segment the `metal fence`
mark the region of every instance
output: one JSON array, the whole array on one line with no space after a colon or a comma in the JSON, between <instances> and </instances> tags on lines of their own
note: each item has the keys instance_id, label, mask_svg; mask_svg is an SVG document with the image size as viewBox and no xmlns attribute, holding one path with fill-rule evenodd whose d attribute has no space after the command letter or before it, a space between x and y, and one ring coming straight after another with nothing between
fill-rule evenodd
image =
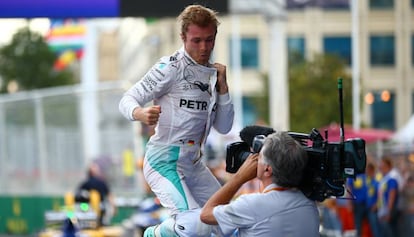
<instances>
[{"instance_id":1,"label":"metal fence","mask_svg":"<svg viewBox=\"0 0 414 237\"><path fill-rule=\"evenodd\" d=\"M112 82L99 85L94 91L85 91L78 85L4 95L0 95L0 195L53 195L75 190L80 181L86 177L86 165L92 160L97 160L104 167L104 171L111 187L116 193L127 195L131 192L135 196L141 192L140 181L135 169L135 163L140 150L139 136L134 136L136 124L126 120L118 111L118 104L123 92L120 82ZM86 157L84 149L90 149L89 144L97 144L100 153L93 157ZM91 137L97 140L91 143L87 140L92 136L85 136L85 129L92 125L96 127L95 134ZM85 95L93 95L96 102L86 109L81 109L84 105ZM88 109L96 111L96 116L89 118L84 114ZM131 151L133 155L131 160Z\"/></svg>"}]
</instances>

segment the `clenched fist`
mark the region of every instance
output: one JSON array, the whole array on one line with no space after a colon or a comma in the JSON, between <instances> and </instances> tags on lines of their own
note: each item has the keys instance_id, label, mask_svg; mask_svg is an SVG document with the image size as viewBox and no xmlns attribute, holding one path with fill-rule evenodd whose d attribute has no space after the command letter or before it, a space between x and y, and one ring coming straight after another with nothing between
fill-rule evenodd
<instances>
[{"instance_id":1,"label":"clenched fist","mask_svg":"<svg viewBox=\"0 0 414 237\"><path fill-rule=\"evenodd\" d=\"M142 122L147 125L154 125L158 122L161 111L161 106L157 105L152 106L146 107L144 108L138 107L133 110L133 117L134 119Z\"/></svg>"},{"instance_id":2,"label":"clenched fist","mask_svg":"<svg viewBox=\"0 0 414 237\"><path fill-rule=\"evenodd\" d=\"M217 69L217 80L216 89L219 93L220 94L224 94L228 93L228 87L226 77L226 66L222 64L218 63L214 63L213 66L213 67Z\"/></svg>"}]
</instances>

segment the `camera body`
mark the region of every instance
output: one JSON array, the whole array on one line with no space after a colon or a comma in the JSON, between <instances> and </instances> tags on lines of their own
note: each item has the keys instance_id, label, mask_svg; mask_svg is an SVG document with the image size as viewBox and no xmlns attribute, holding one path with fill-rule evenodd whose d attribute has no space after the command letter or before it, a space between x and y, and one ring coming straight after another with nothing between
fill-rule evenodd
<instances>
[{"instance_id":1,"label":"camera body","mask_svg":"<svg viewBox=\"0 0 414 237\"><path fill-rule=\"evenodd\" d=\"M288 132L292 137L302 145L308 156L308 162L305 168L300 188L303 193L309 198L313 200L322 202L327 198L332 196L339 197L344 196L346 178L355 178L357 174L364 173L366 164L365 139L357 138L348 139L343 142L329 142L322 137L318 130L312 129L311 134ZM251 147L245 142L236 142L228 145L226 153L226 171L230 173L235 173L251 153L258 153L263 145L264 139L268 134L255 136Z\"/></svg>"},{"instance_id":2,"label":"camera body","mask_svg":"<svg viewBox=\"0 0 414 237\"><path fill-rule=\"evenodd\" d=\"M226 154L226 171L230 173L236 173L237 171L250 154L255 153L259 153L264 143L266 136L261 134L255 136L252 142L252 147L249 146L247 142L241 141L243 142L237 142L227 145Z\"/></svg>"}]
</instances>

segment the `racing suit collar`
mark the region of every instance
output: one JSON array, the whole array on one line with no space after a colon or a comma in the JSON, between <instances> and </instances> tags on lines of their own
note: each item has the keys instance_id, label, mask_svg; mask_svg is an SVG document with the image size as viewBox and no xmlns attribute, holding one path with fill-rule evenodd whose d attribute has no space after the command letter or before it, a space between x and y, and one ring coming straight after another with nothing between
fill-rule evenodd
<instances>
[{"instance_id":1,"label":"racing suit collar","mask_svg":"<svg viewBox=\"0 0 414 237\"><path fill-rule=\"evenodd\" d=\"M206 65L198 64L187 52L184 47L185 46L182 46L179 51L185 52L184 53L185 57L186 57L192 61L193 63L203 67L211 68L212 66L212 64L209 60L207 67Z\"/></svg>"}]
</instances>

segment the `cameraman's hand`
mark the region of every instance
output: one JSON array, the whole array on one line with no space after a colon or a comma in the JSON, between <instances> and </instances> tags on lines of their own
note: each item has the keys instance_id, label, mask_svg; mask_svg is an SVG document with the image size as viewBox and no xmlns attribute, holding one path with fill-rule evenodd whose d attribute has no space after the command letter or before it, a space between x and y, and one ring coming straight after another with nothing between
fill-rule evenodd
<instances>
[{"instance_id":1,"label":"cameraman's hand","mask_svg":"<svg viewBox=\"0 0 414 237\"><path fill-rule=\"evenodd\" d=\"M246 182L255 178L256 178L257 174L257 169L259 153L254 153L250 155L249 156L239 169L235 175L239 179L244 182Z\"/></svg>"},{"instance_id":2,"label":"cameraman's hand","mask_svg":"<svg viewBox=\"0 0 414 237\"><path fill-rule=\"evenodd\" d=\"M258 158L259 154L251 154L244 162L243 164L231 179L228 181L214 194L209 199L204 206L200 215L200 220L204 223L212 225L217 225L218 223L213 213L214 208L215 206L229 203L236 193L244 183L256 177L257 171Z\"/></svg>"}]
</instances>

